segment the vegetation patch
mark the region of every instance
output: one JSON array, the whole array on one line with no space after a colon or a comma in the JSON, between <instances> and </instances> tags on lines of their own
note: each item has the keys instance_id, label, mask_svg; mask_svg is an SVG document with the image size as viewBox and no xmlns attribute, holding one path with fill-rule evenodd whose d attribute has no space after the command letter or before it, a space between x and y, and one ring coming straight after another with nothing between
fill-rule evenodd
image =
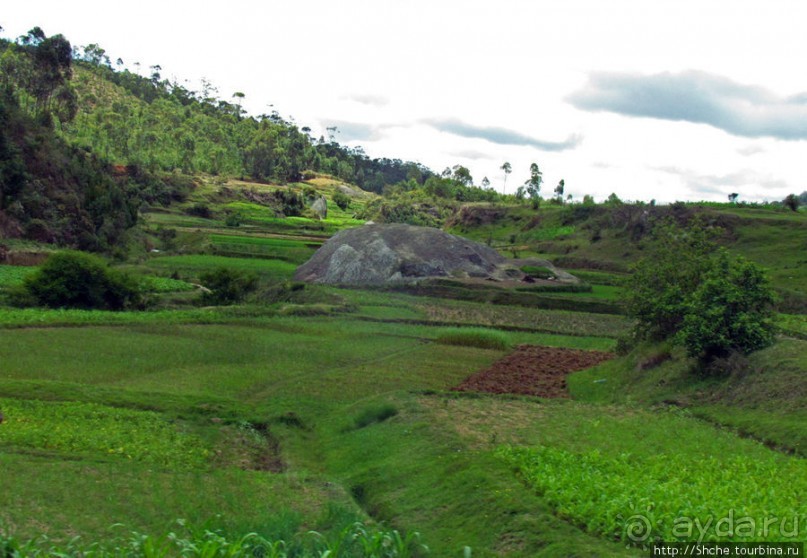
<instances>
[{"instance_id":1,"label":"vegetation patch","mask_svg":"<svg viewBox=\"0 0 807 558\"><path fill-rule=\"evenodd\" d=\"M535 489L554 506L558 514L594 533L629 544L651 543L655 541L805 541L807 537L799 528L807 517L807 506L799 495L807 489L807 464L802 460L785 458L772 453L756 458L744 456L714 456L696 460L674 453L663 454L627 453L616 456L606 456L597 451L579 453L543 446L531 448L503 446L495 453L514 467L528 485Z\"/></svg>"},{"instance_id":2,"label":"vegetation patch","mask_svg":"<svg viewBox=\"0 0 807 558\"><path fill-rule=\"evenodd\" d=\"M78 536L64 544L55 543L46 536L24 541L0 532L0 551L2 555L23 558L46 556L58 556L64 558L83 558L88 555L97 558L118 558L124 556L145 556L151 558L187 557L270 558L412 558L428 555L428 547L420 541L420 535L416 532L405 534L393 529L380 528L358 521L336 532L325 534L311 530L286 538L267 538L255 532L233 537L220 530L205 528L187 528L185 521L179 519L180 535L173 532L157 536L132 531L128 536L119 536L103 542L89 542Z\"/></svg>"},{"instance_id":3,"label":"vegetation patch","mask_svg":"<svg viewBox=\"0 0 807 558\"><path fill-rule=\"evenodd\" d=\"M507 336L501 332L494 330L479 328L448 328L441 331L436 338L436 342L441 344L473 347L503 351L509 349L509 342Z\"/></svg>"},{"instance_id":4,"label":"vegetation patch","mask_svg":"<svg viewBox=\"0 0 807 558\"><path fill-rule=\"evenodd\" d=\"M354 420L354 427L358 429L366 427L370 425L383 422L399 414L399 411L397 407L391 404L384 404L382 405L367 408L360 413Z\"/></svg>"},{"instance_id":5,"label":"vegetation patch","mask_svg":"<svg viewBox=\"0 0 807 558\"><path fill-rule=\"evenodd\" d=\"M0 265L0 289L21 285L28 276L35 272L37 268L33 267L22 266Z\"/></svg>"},{"instance_id":6,"label":"vegetation patch","mask_svg":"<svg viewBox=\"0 0 807 558\"><path fill-rule=\"evenodd\" d=\"M27 277L24 282L24 292L37 304L53 308L68 308L120 310L139 306L142 302L138 284L134 279L120 272L107 267L104 261L95 256L77 251L67 251L53 254L35 273Z\"/></svg>"},{"instance_id":7,"label":"vegetation patch","mask_svg":"<svg viewBox=\"0 0 807 558\"><path fill-rule=\"evenodd\" d=\"M181 280L175 279L168 277L146 276L140 279L141 288L146 292L157 293L184 292L192 291L196 288L194 285Z\"/></svg>"},{"instance_id":8,"label":"vegetation patch","mask_svg":"<svg viewBox=\"0 0 807 558\"><path fill-rule=\"evenodd\" d=\"M0 444L6 446L69 453L102 455L151 463L171 468L201 467L206 463L209 451L199 439L178 430L176 426L156 413L115 408L92 403L74 402L47 402L31 400L0 399L0 407L5 418L0 425Z\"/></svg>"},{"instance_id":9,"label":"vegetation patch","mask_svg":"<svg viewBox=\"0 0 807 558\"><path fill-rule=\"evenodd\" d=\"M521 271L534 278L541 279L555 279L556 275L550 268L542 266L521 266Z\"/></svg>"}]
</instances>

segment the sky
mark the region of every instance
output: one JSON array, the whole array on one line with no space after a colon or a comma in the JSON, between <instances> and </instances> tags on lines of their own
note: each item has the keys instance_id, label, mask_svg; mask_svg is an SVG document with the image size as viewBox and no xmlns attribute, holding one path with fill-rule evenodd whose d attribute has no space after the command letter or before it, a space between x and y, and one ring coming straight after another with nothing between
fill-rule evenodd
<instances>
[{"instance_id":1,"label":"sky","mask_svg":"<svg viewBox=\"0 0 807 558\"><path fill-rule=\"evenodd\" d=\"M549 197L560 179L577 201L587 194L601 200L615 192L622 200L691 200L726 201L729 193L738 193L740 201L770 201L807 190L807 74L805 70L807 3L802 0L733 1L647 0L486 0L277 0L213 2L205 0L73 1L6 2L0 12L4 38L15 38L37 24L49 35L62 33L75 45L100 44L114 60L121 58L130 69L161 65L163 75L198 89L202 77L212 82L226 100L235 92L245 93L244 107L254 115L275 111L322 136L327 127L336 126L339 143L363 147L367 155L417 161L438 172L458 164L468 167L477 185L487 176L493 187L511 193L527 180L532 162L543 171L542 195ZM506 178L500 167L509 161L513 172Z\"/></svg>"}]
</instances>

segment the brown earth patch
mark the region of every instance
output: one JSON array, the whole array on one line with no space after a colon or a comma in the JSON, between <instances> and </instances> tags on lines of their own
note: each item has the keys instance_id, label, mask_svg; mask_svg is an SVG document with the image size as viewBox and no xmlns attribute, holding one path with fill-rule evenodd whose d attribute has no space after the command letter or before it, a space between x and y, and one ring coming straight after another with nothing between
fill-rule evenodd
<instances>
[{"instance_id":1,"label":"brown earth patch","mask_svg":"<svg viewBox=\"0 0 807 558\"><path fill-rule=\"evenodd\" d=\"M550 398L568 398L566 376L571 373L591 367L614 357L613 353L527 345L519 345L514 352L495 362L488 368L469 377L453 390L458 391L522 394Z\"/></svg>"}]
</instances>

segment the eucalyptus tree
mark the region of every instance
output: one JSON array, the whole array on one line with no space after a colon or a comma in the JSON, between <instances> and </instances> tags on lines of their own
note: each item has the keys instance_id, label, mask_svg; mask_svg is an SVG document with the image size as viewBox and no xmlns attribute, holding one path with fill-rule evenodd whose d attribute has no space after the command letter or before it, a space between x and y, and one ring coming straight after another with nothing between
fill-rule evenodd
<instances>
[{"instance_id":1,"label":"eucalyptus tree","mask_svg":"<svg viewBox=\"0 0 807 558\"><path fill-rule=\"evenodd\" d=\"M537 209L540 203L540 188L543 181L542 174L537 163L532 163L530 166L530 178L523 184L532 202L533 208Z\"/></svg>"},{"instance_id":2,"label":"eucalyptus tree","mask_svg":"<svg viewBox=\"0 0 807 558\"><path fill-rule=\"evenodd\" d=\"M506 183L508 175L512 172L512 168L510 162L506 162L499 168L504 171L503 194L505 193L506 187Z\"/></svg>"}]
</instances>

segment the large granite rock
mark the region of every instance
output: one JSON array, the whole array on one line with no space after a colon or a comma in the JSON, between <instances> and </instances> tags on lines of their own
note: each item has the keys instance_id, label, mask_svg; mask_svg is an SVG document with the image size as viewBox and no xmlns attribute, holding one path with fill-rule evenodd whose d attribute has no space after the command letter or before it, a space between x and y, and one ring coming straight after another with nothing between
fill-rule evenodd
<instances>
[{"instance_id":1,"label":"large granite rock","mask_svg":"<svg viewBox=\"0 0 807 558\"><path fill-rule=\"evenodd\" d=\"M328 208L327 207L327 201L324 197L320 196L311 204L311 209L317 216L321 220L327 219Z\"/></svg>"},{"instance_id":2,"label":"large granite rock","mask_svg":"<svg viewBox=\"0 0 807 558\"><path fill-rule=\"evenodd\" d=\"M331 284L356 285L376 285L412 282L422 279L436 277L471 278L494 278L500 276L506 259L493 249L478 243L452 235L438 229L400 224L372 224L339 232L324 244L310 260L297 269L294 278L301 281Z\"/></svg>"}]
</instances>

